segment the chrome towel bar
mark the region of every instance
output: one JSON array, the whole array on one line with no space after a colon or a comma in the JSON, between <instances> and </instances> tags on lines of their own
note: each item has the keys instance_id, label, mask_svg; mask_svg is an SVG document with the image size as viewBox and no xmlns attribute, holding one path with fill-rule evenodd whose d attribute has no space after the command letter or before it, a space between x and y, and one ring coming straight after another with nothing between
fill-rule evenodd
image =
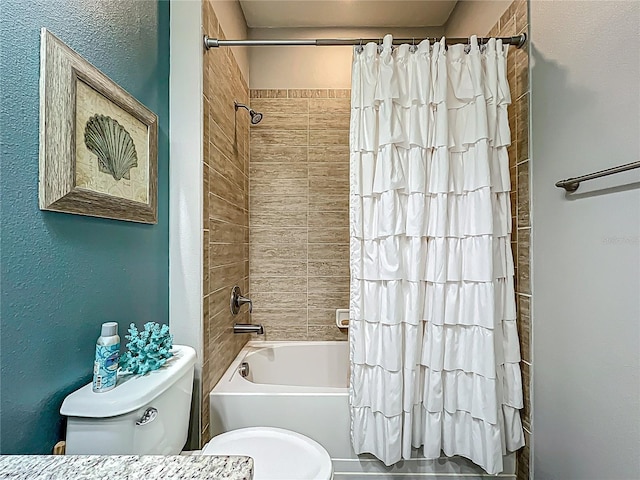
<instances>
[{"instance_id":1,"label":"chrome towel bar","mask_svg":"<svg viewBox=\"0 0 640 480\"><path fill-rule=\"evenodd\" d=\"M579 187L581 182L598 178L622 172L638 168L640 168L640 161L636 161L631 163L603 170L578 177L558 181L555 185L556 187L563 188L570 193L575 192Z\"/></svg>"}]
</instances>

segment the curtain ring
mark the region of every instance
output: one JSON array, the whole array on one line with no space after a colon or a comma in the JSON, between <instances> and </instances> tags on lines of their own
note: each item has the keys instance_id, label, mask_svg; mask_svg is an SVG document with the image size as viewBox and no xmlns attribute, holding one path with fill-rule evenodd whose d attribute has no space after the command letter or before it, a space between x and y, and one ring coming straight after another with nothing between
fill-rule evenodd
<instances>
[{"instance_id":1,"label":"curtain ring","mask_svg":"<svg viewBox=\"0 0 640 480\"><path fill-rule=\"evenodd\" d=\"M415 44L415 37L412 37L412 43L409 49L410 52L415 53L417 49L416 45Z\"/></svg>"}]
</instances>

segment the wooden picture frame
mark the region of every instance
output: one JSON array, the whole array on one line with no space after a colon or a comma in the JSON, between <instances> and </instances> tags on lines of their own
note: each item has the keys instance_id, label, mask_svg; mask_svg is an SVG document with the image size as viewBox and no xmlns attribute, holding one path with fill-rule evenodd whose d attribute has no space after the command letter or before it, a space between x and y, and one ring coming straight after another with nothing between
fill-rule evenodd
<instances>
[{"instance_id":1,"label":"wooden picture frame","mask_svg":"<svg viewBox=\"0 0 640 480\"><path fill-rule=\"evenodd\" d=\"M41 32L40 87L39 178L39 209L152 224L157 223L157 116L128 93L51 33L44 27Z\"/></svg>"}]
</instances>

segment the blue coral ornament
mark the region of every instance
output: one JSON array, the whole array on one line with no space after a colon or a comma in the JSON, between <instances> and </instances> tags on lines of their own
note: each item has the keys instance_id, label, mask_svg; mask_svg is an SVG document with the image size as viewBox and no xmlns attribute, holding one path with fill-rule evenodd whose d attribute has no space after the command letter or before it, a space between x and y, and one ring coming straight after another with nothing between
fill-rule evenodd
<instances>
[{"instance_id":1,"label":"blue coral ornament","mask_svg":"<svg viewBox=\"0 0 640 480\"><path fill-rule=\"evenodd\" d=\"M173 337L169 332L169 327L166 325L160 325L155 322L149 322L144 325L144 330L140 332L132 322L128 330L129 334L124 337L130 341L125 346L129 349L120 358L120 368L124 371L142 375L162 367L173 354L171 350L173 343Z\"/></svg>"}]
</instances>

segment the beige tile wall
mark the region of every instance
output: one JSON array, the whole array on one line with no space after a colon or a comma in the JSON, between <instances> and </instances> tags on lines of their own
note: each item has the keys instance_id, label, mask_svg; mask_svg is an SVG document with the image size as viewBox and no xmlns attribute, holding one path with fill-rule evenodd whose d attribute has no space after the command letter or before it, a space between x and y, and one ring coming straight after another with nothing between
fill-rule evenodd
<instances>
[{"instance_id":1,"label":"beige tile wall","mask_svg":"<svg viewBox=\"0 0 640 480\"><path fill-rule=\"evenodd\" d=\"M268 340L347 340L346 332L335 327L335 308L348 308L349 286L349 240L348 227L350 90L315 89L311 90L284 90L250 90L252 108L265 114L262 123L251 127L250 144L250 209L249 230L250 288L254 303L253 321L264 325Z\"/></svg>"},{"instance_id":2,"label":"beige tile wall","mask_svg":"<svg viewBox=\"0 0 640 480\"><path fill-rule=\"evenodd\" d=\"M234 335L231 328L234 322L248 322L248 315L244 313L234 317L229 311L229 296L233 285L239 285L248 295L249 256L248 173L249 117L246 111L235 112L233 100L248 104L248 87L242 76L233 54L229 48L210 49L204 53L203 113L204 117L203 210L203 356L201 418L201 439L202 445L210 439L209 416L209 393L248 339L248 335ZM203 0L203 30L212 36L216 33L219 38L225 38L214 12L211 0Z\"/></svg>"},{"instance_id":3,"label":"beige tile wall","mask_svg":"<svg viewBox=\"0 0 640 480\"><path fill-rule=\"evenodd\" d=\"M512 143L509 151L512 188L511 198L513 230L512 239L512 249L516 267L516 288L519 334L522 359L521 367L523 380L524 408L521 413L525 434L526 446L517 453L517 479L522 480L530 478L530 448L533 432L531 418L531 386L532 372L531 322L530 305L531 297L530 274L530 235L531 229L529 175L529 104L530 100L529 77L529 44L520 50L511 47L509 51L507 71L512 97L512 104L509 110L509 119L512 136ZM526 0L516 0L510 5L490 32L488 36L510 36L524 32L528 33L528 13Z\"/></svg>"}]
</instances>

